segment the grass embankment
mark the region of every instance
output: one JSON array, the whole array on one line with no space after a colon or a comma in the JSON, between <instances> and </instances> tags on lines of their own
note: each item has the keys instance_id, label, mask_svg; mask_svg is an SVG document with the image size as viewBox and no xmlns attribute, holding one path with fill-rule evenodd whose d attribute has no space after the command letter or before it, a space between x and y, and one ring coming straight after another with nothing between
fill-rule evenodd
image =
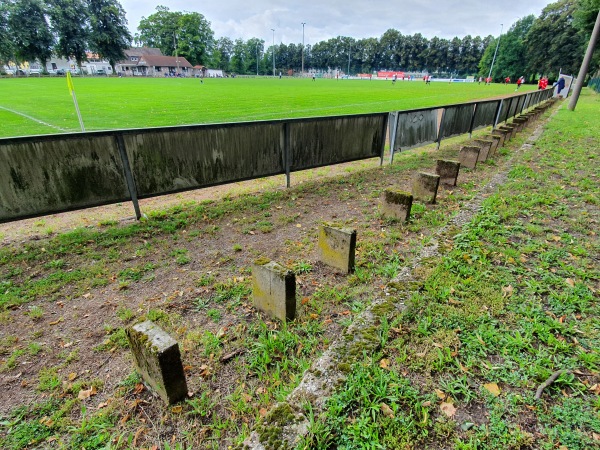
<instances>
[{"instance_id":1,"label":"grass embankment","mask_svg":"<svg viewBox=\"0 0 600 450\"><path fill-rule=\"evenodd\" d=\"M138 128L192 124L229 122L381 112L451 104L515 93L513 85L480 85L476 83L434 83L426 86L422 81L398 82L393 86L391 81L337 80L322 79L314 82L309 79L283 78L229 79L207 79L201 85L199 79L74 77L76 93L86 131L128 128ZM81 131L65 78L0 79L0 137L19 136ZM534 86L525 86L522 91L534 89Z\"/></svg>"},{"instance_id":2,"label":"grass embankment","mask_svg":"<svg viewBox=\"0 0 600 450\"><path fill-rule=\"evenodd\" d=\"M549 123L540 141L515 157L505 185L484 201L481 211L461 229L447 231L440 239L442 256L426 262L421 268L421 289L413 293L404 313L389 324L390 333L383 341L381 351L355 365L344 387L328 402L328 411L314 426L306 444L311 448L367 448L542 449L583 450L600 447L600 240L598 234L600 215L599 123L598 119L600 96L590 93L580 99L576 112L569 112L565 105ZM553 382L550 376L561 369L559 376ZM539 389L542 398L534 398Z\"/></svg>"}]
</instances>

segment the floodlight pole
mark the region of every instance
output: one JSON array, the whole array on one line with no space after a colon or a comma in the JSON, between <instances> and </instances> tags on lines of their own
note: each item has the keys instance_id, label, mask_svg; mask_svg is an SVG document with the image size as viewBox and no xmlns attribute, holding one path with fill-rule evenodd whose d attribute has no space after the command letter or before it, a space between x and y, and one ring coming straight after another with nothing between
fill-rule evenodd
<instances>
[{"instance_id":1,"label":"floodlight pole","mask_svg":"<svg viewBox=\"0 0 600 450\"><path fill-rule=\"evenodd\" d=\"M503 24L501 24L501 32L497 42L497 45L494 54L488 77L490 80L493 68L497 53L501 37L503 29Z\"/></svg>"},{"instance_id":2,"label":"floodlight pole","mask_svg":"<svg viewBox=\"0 0 600 450\"><path fill-rule=\"evenodd\" d=\"M306 23L304 22L300 23L302 24L302 66L301 70L302 76L304 73L304 28Z\"/></svg>"},{"instance_id":3,"label":"floodlight pole","mask_svg":"<svg viewBox=\"0 0 600 450\"><path fill-rule=\"evenodd\" d=\"M273 66L273 74L274 78L276 76L275 71L275 48L274 33L275 29L271 29L273 33L273 48L272 52Z\"/></svg>"},{"instance_id":4,"label":"floodlight pole","mask_svg":"<svg viewBox=\"0 0 600 450\"><path fill-rule=\"evenodd\" d=\"M595 24L588 46L587 50L574 86L573 93L568 105L568 108L571 112L575 109L584 81L594 50L595 44L600 34L600 13L599 11Z\"/></svg>"},{"instance_id":5,"label":"floodlight pole","mask_svg":"<svg viewBox=\"0 0 600 450\"><path fill-rule=\"evenodd\" d=\"M259 55L259 43L257 39L256 50L256 71L257 77L259 74L259 63L258 59Z\"/></svg>"},{"instance_id":6,"label":"floodlight pole","mask_svg":"<svg viewBox=\"0 0 600 450\"><path fill-rule=\"evenodd\" d=\"M350 68L351 52L351 41L349 45L348 63L348 70L347 75L349 78L350 72Z\"/></svg>"}]
</instances>

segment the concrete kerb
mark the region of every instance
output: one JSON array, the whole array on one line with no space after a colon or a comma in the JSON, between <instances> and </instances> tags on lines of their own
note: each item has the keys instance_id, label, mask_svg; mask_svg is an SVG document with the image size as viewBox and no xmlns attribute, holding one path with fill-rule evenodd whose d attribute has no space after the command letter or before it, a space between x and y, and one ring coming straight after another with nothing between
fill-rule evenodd
<instances>
[{"instance_id":1,"label":"concrete kerb","mask_svg":"<svg viewBox=\"0 0 600 450\"><path fill-rule=\"evenodd\" d=\"M386 188L382 195L380 205L381 211L384 216L391 217L399 220L405 222L409 220L413 201L413 197L411 193L395 188Z\"/></svg>"},{"instance_id":2,"label":"concrete kerb","mask_svg":"<svg viewBox=\"0 0 600 450\"><path fill-rule=\"evenodd\" d=\"M414 199L422 201L429 204L435 204L438 189L440 181L440 175L423 172L418 172L416 176L414 177L412 187L412 194Z\"/></svg>"},{"instance_id":3,"label":"concrete kerb","mask_svg":"<svg viewBox=\"0 0 600 450\"><path fill-rule=\"evenodd\" d=\"M355 261L355 253L357 233L354 229L336 227L324 225L319 227L318 252L318 257L320 261L331 267L338 269L347 274L354 271Z\"/></svg>"},{"instance_id":4,"label":"concrete kerb","mask_svg":"<svg viewBox=\"0 0 600 450\"><path fill-rule=\"evenodd\" d=\"M488 153L488 158L490 158L494 156L496 152L498 147L500 146L500 142L502 141L502 137L498 135L492 134L484 136L484 139L493 141L492 142L492 146L491 144L489 155Z\"/></svg>"},{"instance_id":5,"label":"concrete kerb","mask_svg":"<svg viewBox=\"0 0 600 450\"><path fill-rule=\"evenodd\" d=\"M447 184L447 185L456 186L459 173L460 169L460 161L444 160L438 159L436 162L436 174L440 176L440 183Z\"/></svg>"},{"instance_id":6,"label":"concrete kerb","mask_svg":"<svg viewBox=\"0 0 600 450\"><path fill-rule=\"evenodd\" d=\"M474 143L480 147L480 150L478 158L478 162L484 162L488 159L492 144L494 143L490 140L484 139L476 139L475 138Z\"/></svg>"},{"instance_id":7,"label":"concrete kerb","mask_svg":"<svg viewBox=\"0 0 600 450\"><path fill-rule=\"evenodd\" d=\"M459 153L459 161L462 167L466 167L471 169L475 169L479 159L480 147L472 146L463 146Z\"/></svg>"},{"instance_id":8,"label":"concrete kerb","mask_svg":"<svg viewBox=\"0 0 600 450\"><path fill-rule=\"evenodd\" d=\"M186 398L188 393L186 380L181 359L178 342L165 332L157 325L150 321L145 321L126 329L126 335L131 348L136 368L146 383L169 405L173 404Z\"/></svg>"},{"instance_id":9,"label":"concrete kerb","mask_svg":"<svg viewBox=\"0 0 600 450\"><path fill-rule=\"evenodd\" d=\"M492 134L498 136L499 136L500 140L498 147L502 147L504 145L505 141L508 141L507 136L511 133L507 130L505 130L497 128L493 130L492 129Z\"/></svg>"},{"instance_id":10,"label":"concrete kerb","mask_svg":"<svg viewBox=\"0 0 600 450\"><path fill-rule=\"evenodd\" d=\"M296 302L295 293L296 289L295 274L290 270L273 261L266 259L256 260L252 266L252 280L253 302L254 307L262 311L272 317L283 321L295 319L296 309Z\"/></svg>"},{"instance_id":11,"label":"concrete kerb","mask_svg":"<svg viewBox=\"0 0 600 450\"><path fill-rule=\"evenodd\" d=\"M508 172L512 166L514 157L506 162L501 172L495 175L479 192L452 220L450 224L437 232L429 246L424 248L398 275L388 286L385 297L377 299L363 311L343 333L304 374L301 381L284 402L275 405L265 418L278 416L277 412L284 411L288 421L284 424L266 420L260 421L244 444L244 448L250 450L265 450L267 443L261 441L260 436L276 434L278 439L292 449L308 433L309 421L302 411L303 405L310 401L312 408L312 414L317 417L324 412L327 401L337 387L342 386L353 361L348 359L354 357L360 358L364 354L376 351L380 344L378 338L371 332L384 319L391 320L394 316L406 310L405 302L420 285L418 277L414 275L426 259L439 256L438 247L438 239L443 236L450 227L462 227L467 223L479 212L482 202L502 184L506 182ZM543 132L543 126L539 125L534 131L529 140L534 143ZM523 150L532 144L526 143L520 148Z\"/></svg>"}]
</instances>

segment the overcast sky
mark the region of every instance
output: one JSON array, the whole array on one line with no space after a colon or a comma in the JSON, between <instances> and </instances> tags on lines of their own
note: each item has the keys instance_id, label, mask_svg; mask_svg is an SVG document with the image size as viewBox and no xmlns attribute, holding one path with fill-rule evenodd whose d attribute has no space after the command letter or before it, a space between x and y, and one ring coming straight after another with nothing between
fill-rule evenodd
<instances>
[{"instance_id":1,"label":"overcast sky","mask_svg":"<svg viewBox=\"0 0 600 450\"><path fill-rule=\"evenodd\" d=\"M302 22L306 23L304 30L304 43L311 44L339 36L349 36L354 38L379 37L387 30L393 28L408 36L418 32L428 38L436 36L445 38L462 37L468 35L484 37L488 35L499 36L502 23L505 31L520 18L530 14L538 16L546 5L553 2L546 0L415 0L411 1L373 0L298 0L294 1L250 0L206 0L201 2L189 0L160 0L156 2L145 0L120 0L126 12L130 30L135 34L141 18L154 14L157 5L167 6L171 11L185 11L201 13L210 22L216 38L226 36L234 40L240 38L246 40L253 37L264 39L267 46L273 42L273 28L275 43L302 43Z\"/></svg>"}]
</instances>

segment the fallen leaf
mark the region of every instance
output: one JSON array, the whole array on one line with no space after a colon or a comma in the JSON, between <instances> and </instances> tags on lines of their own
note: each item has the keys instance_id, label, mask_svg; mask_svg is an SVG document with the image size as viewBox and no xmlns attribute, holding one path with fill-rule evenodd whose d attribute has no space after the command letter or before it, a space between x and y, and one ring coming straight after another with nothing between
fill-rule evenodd
<instances>
[{"instance_id":1,"label":"fallen leaf","mask_svg":"<svg viewBox=\"0 0 600 450\"><path fill-rule=\"evenodd\" d=\"M68 379L69 381L73 381L77 378L77 374L75 372L71 372L70 374L69 372Z\"/></svg>"},{"instance_id":2,"label":"fallen leaf","mask_svg":"<svg viewBox=\"0 0 600 450\"><path fill-rule=\"evenodd\" d=\"M62 317L60 318L59 319L55 321L49 322L49 325L55 325L61 322L62 322L63 318L62 320Z\"/></svg>"},{"instance_id":3,"label":"fallen leaf","mask_svg":"<svg viewBox=\"0 0 600 450\"><path fill-rule=\"evenodd\" d=\"M385 358L381 360L379 364L379 367L383 369L387 369L389 368L390 360Z\"/></svg>"},{"instance_id":4,"label":"fallen leaf","mask_svg":"<svg viewBox=\"0 0 600 450\"><path fill-rule=\"evenodd\" d=\"M296 224L297 229L298 228L301 228L303 226L300 224Z\"/></svg>"},{"instance_id":5,"label":"fallen leaf","mask_svg":"<svg viewBox=\"0 0 600 450\"><path fill-rule=\"evenodd\" d=\"M310 300L310 298L308 297L303 297L301 301L302 306L303 305L307 304Z\"/></svg>"},{"instance_id":6,"label":"fallen leaf","mask_svg":"<svg viewBox=\"0 0 600 450\"><path fill-rule=\"evenodd\" d=\"M172 407L171 410L173 413L177 414L181 413L183 408L182 407L181 405L177 405Z\"/></svg>"},{"instance_id":7,"label":"fallen leaf","mask_svg":"<svg viewBox=\"0 0 600 450\"><path fill-rule=\"evenodd\" d=\"M91 293L87 293L83 295L83 298L87 298L86 299L90 297L91 297Z\"/></svg>"},{"instance_id":8,"label":"fallen leaf","mask_svg":"<svg viewBox=\"0 0 600 450\"><path fill-rule=\"evenodd\" d=\"M104 402L102 402L98 405L98 409L101 409L109 405L110 402L108 401Z\"/></svg>"},{"instance_id":9,"label":"fallen leaf","mask_svg":"<svg viewBox=\"0 0 600 450\"><path fill-rule=\"evenodd\" d=\"M394 412L393 411L387 404L382 402L380 405L380 408L383 413L385 416L393 419L395 416Z\"/></svg>"},{"instance_id":10,"label":"fallen leaf","mask_svg":"<svg viewBox=\"0 0 600 450\"><path fill-rule=\"evenodd\" d=\"M500 395L501 391L498 385L497 384L492 382L493 383L488 383L484 384L484 388L490 392L493 396L497 397Z\"/></svg>"},{"instance_id":11,"label":"fallen leaf","mask_svg":"<svg viewBox=\"0 0 600 450\"><path fill-rule=\"evenodd\" d=\"M568 278L564 281L570 286L573 287L575 286L575 282L570 278Z\"/></svg>"},{"instance_id":12,"label":"fallen leaf","mask_svg":"<svg viewBox=\"0 0 600 450\"><path fill-rule=\"evenodd\" d=\"M145 427L141 427L135 432L133 441L132 443L133 447L137 447L137 440L146 429Z\"/></svg>"},{"instance_id":13,"label":"fallen leaf","mask_svg":"<svg viewBox=\"0 0 600 450\"><path fill-rule=\"evenodd\" d=\"M509 297L513 294L514 288L511 286L513 285L509 285L505 287L502 287L503 297Z\"/></svg>"},{"instance_id":14,"label":"fallen leaf","mask_svg":"<svg viewBox=\"0 0 600 450\"><path fill-rule=\"evenodd\" d=\"M312 313L311 315L310 313L310 318L312 319L316 319L320 316L318 314Z\"/></svg>"},{"instance_id":15,"label":"fallen leaf","mask_svg":"<svg viewBox=\"0 0 600 450\"><path fill-rule=\"evenodd\" d=\"M440 406L441 411L448 417L450 418L454 416L457 410L458 409L451 404L452 403L442 402Z\"/></svg>"},{"instance_id":16,"label":"fallen leaf","mask_svg":"<svg viewBox=\"0 0 600 450\"><path fill-rule=\"evenodd\" d=\"M263 407L264 408L260 408L259 413L261 417L265 417L267 414L267 409Z\"/></svg>"},{"instance_id":17,"label":"fallen leaf","mask_svg":"<svg viewBox=\"0 0 600 450\"><path fill-rule=\"evenodd\" d=\"M144 391L145 389L145 387L143 383L137 383L134 390L134 394L138 394Z\"/></svg>"},{"instance_id":18,"label":"fallen leaf","mask_svg":"<svg viewBox=\"0 0 600 450\"><path fill-rule=\"evenodd\" d=\"M92 387L86 390L83 389L79 391L78 398L78 399L83 400L97 394L97 389L94 385Z\"/></svg>"},{"instance_id":19,"label":"fallen leaf","mask_svg":"<svg viewBox=\"0 0 600 450\"><path fill-rule=\"evenodd\" d=\"M431 401L425 401L427 402L423 402L422 405L423 407L427 407L431 406Z\"/></svg>"},{"instance_id":20,"label":"fallen leaf","mask_svg":"<svg viewBox=\"0 0 600 450\"><path fill-rule=\"evenodd\" d=\"M245 403L249 403L252 399L252 396L246 393L241 393L241 396Z\"/></svg>"},{"instance_id":21,"label":"fallen leaf","mask_svg":"<svg viewBox=\"0 0 600 450\"><path fill-rule=\"evenodd\" d=\"M593 432L592 433L593 439L597 441L600 440L600 434Z\"/></svg>"},{"instance_id":22,"label":"fallen leaf","mask_svg":"<svg viewBox=\"0 0 600 450\"><path fill-rule=\"evenodd\" d=\"M442 391L438 389L434 389L435 394L436 394L439 399L444 400L446 399L446 394Z\"/></svg>"}]
</instances>

